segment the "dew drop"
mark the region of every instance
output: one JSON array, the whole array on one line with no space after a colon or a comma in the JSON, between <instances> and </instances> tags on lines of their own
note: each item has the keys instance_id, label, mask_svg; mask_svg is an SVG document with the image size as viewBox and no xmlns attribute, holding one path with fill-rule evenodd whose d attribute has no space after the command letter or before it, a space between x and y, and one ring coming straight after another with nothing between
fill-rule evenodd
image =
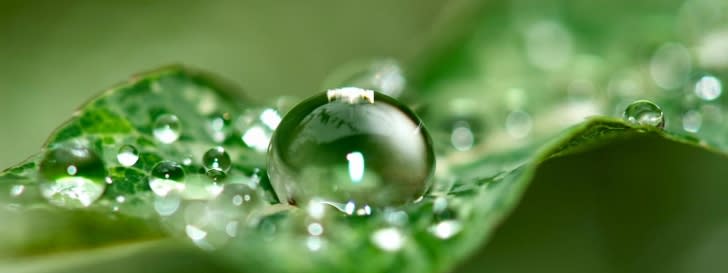
<instances>
[{"instance_id":1,"label":"dew drop","mask_svg":"<svg viewBox=\"0 0 728 273\"><path fill-rule=\"evenodd\" d=\"M133 146L131 145L123 145L119 150L116 157L118 162L123 166L128 167L135 165L139 158L139 153L137 149Z\"/></svg>"},{"instance_id":2,"label":"dew drop","mask_svg":"<svg viewBox=\"0 0 728 273\"><path fill-rule=\"evenodd\" d=\"M182 167L178 163L170 161L163 161L156 164L153 168L149 182L150 187L155 194L162 197L166 196L171 192L180 192L185 190L185 186L184 181L185 177L185 173Z\"/></svg>"},{"instance_id":3,"label":"dew drop","mask_svg":"<svg viewBox=\"0 0 728 273\"><path fill-rule=\"evenodd\" d=\"M230 155L226 152L224 148L220 147L216 147L209 150L204 154L202 159L203 165L206 170L215 170L225 172L229 171L231 167L231 160Z\"/></svg>"},{"instance_id":4,"label":"dew drop","mask_svg":"<svg viewBox=\"0 0 728 273\"><path fill-rule=\"evenodd\" d=\"M40 185L41 194L53 204L58 206L69 207L88 207L102 195L106 187L104 180L106 173L105 167L100 157L93 151L88 148L85 144L74 142L61 145L48 151L44 157L40 164L40 170L43 180Z\"/></svg>"},{"instance_id":5,"label":"dew drop","mask_svg":"<svg viewBox=\"0 0 728 273\"><path fill-rule=\"evenodd\" d=\"M153 134L157 140L163 143L168 144L174 143L180 136L181 124L177 116L170 114L165 114L158 117L154 123L153 130Z\"/></svg>"},{"instance_id":6,"label":"dew drop","mask_svg":"<svg viewBox=\"0 0 728 273\"><path fill-rule=\"evenodd\" d=\"M633 102L627 106L624 112L623 117L627 122L637 125L646 126L651 126L659 128L664 128L665 122L662 109L659 106L652 102L647 100L640 100Z\"/></svg>"},{"instance_id":7,"label":"dew drop","mask_svg":"<svg viewBox=\"0 0 728 273\"><path fill-rule=\"evenodd\" d=\"M456 150L461 151L466 151L470 150L473 146L475 142L475 135L468 122L459 121L454 124L452 131L450 135L450 140L452 145Z\"/></svg>"},{"instance_id":8,"label":"dew drop","mask_svg":"<svg viewBox=\"0 0 728 273\"><path fill-rule=\"evenodd\" d=\"M722 91L722 85L720 80L715 77L711 76L704 76L697 81L695 85L694 91L697 96L702 99L707 101L711 101L717 99L721 95Z\"/></svg>"},{"instance_id":9,"label":"dew drop","mask_svg":"<svg viewBox=\"0 0 728 273\"><path fill-rule=\"evenodd\" d=\"M349 202L354 204L351 213L358 214L359 208L363 214L372 209L367 206L380 207L405 204L420 198L429 187L434 166L434 155L430 138L419 119L411 110L390 97L373 91L356 88L333 89L324 94L315 96L297 105L284 117L274 135L268 157L269 176L274 189L280 200L287 200L291 203L305 204L314 197L333 204L339 204L347 212Z\"/></svg>"},{"instance_id":10,"label":"dew drop","mask_svg":"<svg viewBox=\"0 0 728 273\"><path fill-rule=\"evenodd\" d=\"M265 108L263 109L256 109L247 111L247 112L239 117L236 123L236 127L241 133L241 138L245 145L259 152L263 153L267 151L273 132L278 126L281 121L280 113L276 110L271 108Z\"/></svg>"},{"instance_id":11,"label":"dew drop","mask_svg":"<svg viewBox=\"0 0 728 273\"><path fill-rule=\"evenodd\" d=\"M523 138L527 136L530 132L532 128L532 123L531 116L527 113L523 111L512 111L506 118L505 127L508 134L515 138Z\"/></svg>"}]
</instances>

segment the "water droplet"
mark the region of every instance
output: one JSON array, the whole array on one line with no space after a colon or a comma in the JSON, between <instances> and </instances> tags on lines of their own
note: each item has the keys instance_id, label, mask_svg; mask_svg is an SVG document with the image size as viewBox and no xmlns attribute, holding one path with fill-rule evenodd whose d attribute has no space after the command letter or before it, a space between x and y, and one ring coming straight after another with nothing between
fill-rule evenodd
<instances>
[{"instance_id":1,"label":"water droplet","mask_svg":"<svg viewBox=\"0 0 728 273\"><path fill-rule=\"evenodd\" d=\"M389 252L394 252L398 251L403 248L406 241L404 236L398 228L383 228L378 230L373 233L371 237L371 241L378 247L383 250Z\"/></svg>"},{"instance_id":2,"label":"water droplet","mask_svg":"<svg viewBox=\"0 0 728 273\"><path fill-rule=\"evenodd\" d=\"M181 204L181 199L179 196L172 194L168 194L167 196L161 197L156 197L154 200L154 208L157 213L161 216L169 216L175 213L179 208Z\"/></svg>"},{"instance_id":3,"label":"water droplet","mask_svg":"<svg viewBox=\"0 0 728 273\"><path fill-rule=\"evenodd\" d=\"M214 114L209 117L208 131L210 135L214 141L219 143L224 142L230 132L227 129L231 122L231 116L228 112L220 114Z\"/></svg>"},{"instance_id":4,"label":"water droplet","mask_svg":"<svg viewBox=\"0 0 728 273\"><path fill-rule=\"evenodd\" d=\"M627 106L624 112L623 117L627 122L637 125L646 126L651 126L659 128L664 128L665 122L662 109L659 106L652 102L647 100L639 100L634 102Z\"/></svg>"},{"instance_id":5,"label":"water droplet","mask_svg":"<svg viewBox=\"0 0 728 273\"><path fill-rule=\"evenodd\" d=\"M434 166L434 155L429 135L413 112L392 98L372 91L354 88L332 90L304 101L293 109L284 117L273 138L268 163L271 182L280 200L287 200L292 203L303 204L316 197L332 204L342 204L355 203L353 213L361 209L365 214L367 205L378 207L404 204L420 198L431 183L430 179Z\"/></svg>"},{"instance_id":6,"label":"water droplet","mask_svg":"<svg viewBox=\"0 0 728 273\"><path fill-rule=\"evenodd\" d=\"M25 190L25 186L23 185L13 185L10 190L10 195L14 197L18 197L18 196L22 195Z\"/></svg>"},{"instance_id":7,"label":"water droplet","mask_svg":"<svg viewBox=\"0 0 728 273\"><path fill-rule=\"evenodd\" d=\"M692 67L692 64L690 52L682 45L675 43L667 43L658 48L652 58L650 65L650 73L655 83L661 88L669 90L675 89L681 87L687 80Z\"/></svg>"},{"instance_id":8,"label":"water droplet","mask_svg":"<svg viewBox=\"0 0 728 273\"><path fill-rule=\"evenodd\" d=\"M119 150L117 154L117 160L122 166L129 167L133 166L138 161L139 157L139 153L137 149L133 146L129 145L123 145Z\"/></svg>"},{"instance_id":9,"label":"water droplet","mask_svg":"<svg viewBox=\"0 0 728 273\"><path fill-rule=\"evenodd\" d=\"M176 141L180 136L181 128L181 124L177 116L170 114L165 114L158 117L155 122L153 128L153 136L161 142L166 144L170 144Z\"/></svg>"},{"instance_id":10,"label":"water droplet","mask_svg":"<svg viewBox=\"0 0 728 273\"><path fill-rule=\"evenodd\" d=\"M163 161L156 164L153 168L149 182L150 187L155 194L162 197L166 196L171 192L179 192L184 191L185 187L184 181L185 177L185 173L182 167L178 163L170 161Z\"/></svg>"},{"instance_id":11,"label":"water droplet","mask_svg":"<svg viewBox=\"0 0 728 273\"><path fill-rule=\"evenodd\" d=\"M220 147L216 147L209 150L204 154L202 159L203 165L206 170L215 170L225 172L229 171L231 167L231 159L229 155L224 148Z\"/></svg>"},{"instance_id":12,"label":"water droplet","mask_svg":"<svg viewBox=\"0 0 728 273\"><path fill-rule=\"evenodd\" d=\"M250 211L263 205L264 201L261 194L254 188L245 184L226 184L222 192L214 201L222 206L233 207L237 210Z\"/></svg>"},{"instance_id":13,"label":"water droplet","mask_svg":"<svg viewBox=\"0 0 728 273\"><path fill-rule=\"evenodd\" d=\"M43 178L44 179L40 185L41 194L55 205L67 207L88 207L102 195L106 187L104 180L106 173L105 167L100 157L85 144L74 142L61 145L48 151L44 157L40 164L40 171Z\"/></svg>"},{"instance_id":14,"label":"water droplet","mask_svg":"<svg viewBox=\"0 0 728 273\"><path fill-rule=\"evenodd\" d=\"M721 95L722 91L722 85L720 80L715 77L711 76L705 76L700 78L695 85L694 91L697 96L702 99L707 101L711 101L717 99Z\"/></svg>"},{"instance_id":15,"label":"water droplet","mask_svg":"<svg viewBox=\"0 0 728 273\"><path fill-rule=\"evenodd\" d=\"M552 70L560 68L567 64L570 60L572 56L572 38L570 33L560 23L552 21L541 21L529 27L525 33L526 51L529 62L536 67L547 70Z\"/></svg>"},{"instance_id":16,"label":"water droplet","mask_svg":"<svg viewBox=\"0 0 728 273\"><path fill-rule=\"evenodd\" d=\"M241 133L243 142L249 147L257 151L262 153L267 151L273 132L277 127L281 120L280 114L275 109L269 108L262 109L253 109L248 111L239 117L236 123L236 126Z\"/></svg>"}]
</instances>

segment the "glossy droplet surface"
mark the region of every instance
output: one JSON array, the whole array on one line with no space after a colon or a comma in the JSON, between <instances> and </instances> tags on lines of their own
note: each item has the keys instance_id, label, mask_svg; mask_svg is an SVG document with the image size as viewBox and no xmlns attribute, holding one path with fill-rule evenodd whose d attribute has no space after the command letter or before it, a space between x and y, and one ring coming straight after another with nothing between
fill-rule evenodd
<instances>
[{"instance_id":1,"label":"glossy droplet surface","mask_svg":"<svg viewBox=\"0 0 728 273\"><path fill-rule=\"evenodd\" d=\"M368 205L379 207L405 204L421 197L430 185L430 180L434 167L434 157L430 137L416 115L410 110L392 98L372 91L356 88L344 88L329 91L325 94L314 96L296 106L284 117L274 135L269 152L269 177L279 199L292 203L305 204L314 197L343 208L352 203L349 207L362 208Z\"/></svg>"},{"instance_id":2,"label":"glossy droplet surface","mask_svg":"<svg viewBox=\"0 0 728 273\"><path fill-rule=\"evenodd\" d=\"M185 189L184 178L185 180L185 172L181 165L175 162L169 161L163 161L158 163L153 167L149 183L150 187L155 194L159 196L164 197L173 191L180 192Z\"/></svg>"},{"instance_id":3,"label":"glossy droplet surface","mask_svg":"<svg viewBox=\"0 0 728 273\"><path fill-rule=\"evenodd\" d=\"M165 114L158 117L155 121L153 127L153 134L155 138L161 142L166 144L170 144L178 140L180 136L181 124L178 117L174 115L170 114Z\"/></svg>"},{"instance_id":4,"label":"glossy droplet surface","mask_svg":"<svg viewBox=\"0 0 728 273\"><path fill-rule=\"evenodd\" d=\"M119 150L116 157L118 162L123 166L128 167L135 165L139 158L139 153L137 149L133 146L131 145L123 145Z\"/></svg>"},{"instance_id":5,"label":"glossy droplet surface","mask_svg":"<svg viewBox=\"0 0 728 273\"><path fill-rule=\"evenodd\" d=\"M41 194L52 204L65 207L88 207L102 195L106 186L104 180L106 176L106 172L105 167L100 157L93 151L84 144L75 142L61 145L48 151L44 157L40 164L40 172L43 179L40 185Z\"/></svg>"},{"instance_id":6,"label":"glossy droplet surface","mask_svg":"<svg viewBox=\"0 0 728 273\"><path fill-rule=\"evenodd\" d=\"M623 117L627 122L638 125L647 126L651 126L659 128L664 128L665 123L663 111L659 106L652 102L647 100L639 100L634 102L627 106L624 112Z\"/></svg>"},{"instance_id":7,"label":"glossy droplet surface","mask_svg":"<svg viewBox=\"0 0 728 273\"><path fill-rule=\"evenodd\" d=\"M224 148L220 147L216 147L209 150L204 154L202 159L203 165L207 171L214 170L225 172L229 171L231 167L231 160L230 155L226 152Z\"/></svg>"},{"instance_id":8,"label":"glossy droplet surface","mask_svg":"<svg viewBox=\"0 0 728 273\"><path fill-rule=\"evenodd\" d=\"M327 85L331 87L344 87L349 86L373 90L380 92L389 96L397 98L401 96L405 90L407 82L403 70L397 61L390 59L386 59L368 62L364 64L358 63L353 63L341 68L329 77Z\"/></svg>"}]
</instances>

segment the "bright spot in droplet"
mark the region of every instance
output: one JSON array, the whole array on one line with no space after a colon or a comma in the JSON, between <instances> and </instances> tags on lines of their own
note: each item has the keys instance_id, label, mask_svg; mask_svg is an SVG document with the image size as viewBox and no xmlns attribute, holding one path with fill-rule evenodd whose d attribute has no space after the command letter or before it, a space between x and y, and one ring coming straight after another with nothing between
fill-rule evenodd
<instances>
[{"instance_id":1,"label":"bright spot in droplet","mask_svg":"<svg viewBox=\"0 0 728 273\"><path fill-rule=\"evenodd\" d=\"M117 154L117 160L122 166L129 167L133 166L138 161L139 157L138 151L135 147L128 145L123 145L119 150Z\"/></svg>"},{"instance_id":2,"label":"bright spot in droplet","mask_svg":"<svg viewBox=\"0 0 728 273\"><path fill-rule=\"evenodd\" d=\"M277 111L273 109L266 109L261 113L260 118L260 120L269 128L273 130L275 130L281 121L281 117Z\"/></svg>"},{"instance_id":3,"label":"bright spot in droplet","mask_svg":"<svg viewBox=\"0 0 728 273\"><path fill-rule=\"evenodd\" d=\"M246 131L242 138L246 145L254 149L259 152L266 152L270 141L270 135L262 128L258 126L254 126Z\"/></svg>"},{"instance_id":4,"label":"bright spot in droplet","mask_svg":"<svg viewBox=\"0 0 728 273\"><path fill-rule=\"evenodd\" d=\"M715 77L711 76L705 76L700 79L696 82L694 91L697 96L704 100L710 101L714 100L720 96L722 92L722 85L720 80Z\"/></svg>"},{"instance_id":5,"label":"bright spot in droplet","mask_svg":"<svg viewBox=\"0 0 728 273\"><path fill-rule=\"evenodd\" d=\"M344 206L344 210L343 210L346 214L351 215L353 214L356 208L356 206L354 202L353 201L350 201Z\"/></svg>"},{"instance_id":6,"label":"bright spot in droplet","mask_svg":"<svg viewBox=\"0 0 728 273\"><path fill-rule=\"evenodd\" d=\"M41 194L49 200L53 204L61 206L71 206L75 203L79 204L84 207L88 207L89 206L102 195L105 189L105 184L101 183L97 183L92 180L82 177L63 177L51 183L45 183L41 185Z\"/></svg>"},{"instance_id":7,"label":"bright spot in droplet","mask_svg":"<svg viewBox=\"0 0 728 273\"><path fill-rule=\"evenodd\" d=\"M370 90L363 89L355 87L343 87L345 88L333 89L327 91L327 97L329 101L338 100L342 100L348 103L352 104L359 103L363 102L374 103L374 91Z\"/></svg>"},{"instance_id":8,"label":"bright spot in droplet","mask_svg":"<svg viewBox=\"0 0 728 273\"><path fill-rule=\"evenodd\" d=\"M10 191L10 195L15 197L19 196L23 193L25 189L24 185L15 185L11 187Z\"/></svg>"},{"instance_id":9,"label":"bright spot in droplet","mask_svg":"<svg viewBox=\"0 0 728 273\"><path fill-rule=\"evenodd\" d=\"M404 236L398 229L394 228L385 228L378 230L372 234L371 239L374 244L382 250L390 252L394 252L400 250L404 246L405 240Z\"/></svg>"},{"instance_id":10,"label":"bright spot in droplet","mask_svg":"<svg viewBox=\"0 0 728 273\"><path fill-rule=\"evenodd\" d=\"M699 111L692 110L685 113L682 119L683 127L684 130L688 132L695 133L699 131L702 124L702 116Z\"/></svg>"},{"instance_id":11,"label":"bright spot in droplet","mask_svg":"<svg viewBox=\"0 0 728 273\"><path fill-rule=\"evenodd\" d=\"M67 174L73 176L77 174L77 167L73 165L71 165L67 167Z\"/></svg>"},{"instance_id":12,"label":"bright spot in droplet","mask_svg":"<svg viewBox=\"0 0 728 273\"><path fill-rule=\"evenodd\" d=\"M349 175L353 183L357 183L361 181L364 175L365 165L363 154L360 152L347 153L346 157L348 164Z\"/></svg>"},{"instance_id":13,"label":"bright spot in droplet","mask_svg":"<svg viewBox=\"0 0 728 273\"><path fill-rule=\"evenodd\" d=\"M465 122L457 122L455 125L450 137L451 143L456 150L461 151L465 151L469 150L473 147L474 143L474 135L469 125Z\"/></svg>"},{"instance_id":14,"label":"bright spot in droplet","mask_svg":"<svg viewBox=\"0 0 728 273\"><path fill-rule=\"evenodd\" d=\"M680 87L686 82L692 67L692 63L690 53L684 46L676 43L667 43L658 48L652 57L650 64L650 72L653 80L661 88L670 90Z\"/></svg>"},{"instance_id":15,"label":"bright spot in droplet","mask_svg":"<svg viewBox=\"0 0 728 273\"><path fill-rule=\"evenodd\" d=\"M322 225L318 223L311 223L313 224L308 225L307 229L309 234L313 235L314 236L318 236L322 235L324 230Z\"/></svg>"},{"instance_id":16,"label":"bright spot in droplet","mask_svg":"<svg viewBox=\"0 0 728 273\"><path fill-rule=\"evenodd\" d=\"M180 122L177 116L169 114L165 114L159 117L158 117L154 124L153 133L156 139L165 144L170 144L176 141L180 136Z\"/></svg>"},{"instance_id":17,"label":"bright spot in droplet","mask_svg":"<svg viewBox=\"0 0 728 273\"><path fill-rule=\"evenodd\" d=\"M356 210L356 214L359 216L366 216L371 215L371 207L368 205L364 205L363 207Z\"/></svg>"},{"instance_id":18,"label":"bright spot in droplet","mask_svg":"<svg viewBox=\"0 0 728 273\"><path fill-rule=\"evenodd\" d=\"M452 220L446 220L448 221L443 221L436 224L432 226L429 230L432 234L441 239L448 239L452 237L457 234L461 230L461 226L460 222Z\"/></svg>"},{"instance_id":19,"label":"bright spot in droplet","mask_svg":"<svg viewBox=\"0 0 728 273\"><path fill-rule=\"evenodd\" d=\"M529 114L523 111L513 111L507 116L505 126L506 130L508 134L515 138L523 138L527 136L530 132L532 128L532 122L531 118Z\"/></svg>"},{"instance_id":20,"label":"bright spot in droplet","mask_svg":"<svg viewBox=\"0 0 728 273\"><path fill-rule=\"evenodd\" d=\"M207 236L207 232L193 225L192 225L187 224L185 228L185 231L188 237L194 241L198 241L203 239Z\"/></svg>"},{"instance_id":21,"label":"bright spot in droplet","mask_svg":"<svg viewBox=\"0 0 728 273\"><path fill-rule=\"evenodd\" d=\"M123 203L127 200L126 199L124 196L120 195L116 197L115 200L119 203Z\"/></svg>"}]
</instances>

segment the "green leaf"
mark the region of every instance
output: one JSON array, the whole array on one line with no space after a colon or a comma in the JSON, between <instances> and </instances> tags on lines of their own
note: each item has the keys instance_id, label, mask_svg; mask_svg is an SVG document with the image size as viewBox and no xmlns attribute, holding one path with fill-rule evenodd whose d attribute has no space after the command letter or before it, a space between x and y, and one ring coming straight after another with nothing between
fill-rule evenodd
<instances>
[{"instance_id":1,"label":"green leaf","mask_svg":"<svg viewBox=\"0 0 728 273\"><path fill-rule=\"evenodd\" d=\"M149 249L134 247L141 242L155 250L147 253L161 269L176 261L159 248L186 248L185 221L194 221L178 215L160 216L155 208L156 199L148 185L153 166L164 160L184 161L189 158L193 162L183 168L188 176L200 176L202 154L211 147L222 146L232 155L234 167L225 183L255 183L263 196L273 196L265 180L255 180L255 170L264 171L264 156L242 140L243 131L228 130L224 139L215 138L215 132L210 128L211 118L244 116L245 112L260 106L233 95L236 91L223 86L198 73L179 67L171 67L134 77L130 82L110 90L90 102L51 136L46 148L62 147L68 143L89 143L89 148L101 157L106 173L111 180L100 199L88 208L57 208L38 195L38 184L47 182L41 170L44 153L4 172L0 179L0 188L13 194L4 201L3 219L10 219L0 232L6 242L0 249L5 257L23 258L21 262L7 263L2 269L29 268L27 272L50 272L60 263L71 272L82 268L88 272L100 271L107 264L117 264ZM692 139L674 135L651 127L635 127L611 118L595 118L559 133L559 137L546 137L527 145L489 154L440 152L447 159L441 159L435 187L424 200L395 211L379 212L370 217L350 217L334 216L321 220L326 233L313 241L304 229L315 219L307 218L305 209L293 209L276 205L266 205L251 213L263 217L236 230L236 236L219 245L202 240L193 242L205 249L218 248L212 252L216 259L202 258L206 263L233 271L251 269L264 272L441 272L449 270L480 246L517 203L539 164L550 158L586 151L618 139L640 134L654 134L684 144L702 147ZM154 137L153 128L156 118L164 114L176 114L182 123L180 139L167 145ZM115 156L122 145L133 145L139 149L140 159L131 167L123 167ZM390 253L379 247L375 234L389 230L387 241L402 239L402 248ZM197 204L210 204L204 197L185 197L180 209ZM97 260L78 262L74 259L59 259L56 253L73 256L100 255ZM405 223L397 225L386 219L403 215ZM208 238L225 230L206 230ZM320 244L320 249L312 252L310 244ZM205 253L186 254L206 258ZM118 196L124 196L124 202L118 202ZM277 202L269 197L268 204Z\"/></svg>"}]
</instances>

